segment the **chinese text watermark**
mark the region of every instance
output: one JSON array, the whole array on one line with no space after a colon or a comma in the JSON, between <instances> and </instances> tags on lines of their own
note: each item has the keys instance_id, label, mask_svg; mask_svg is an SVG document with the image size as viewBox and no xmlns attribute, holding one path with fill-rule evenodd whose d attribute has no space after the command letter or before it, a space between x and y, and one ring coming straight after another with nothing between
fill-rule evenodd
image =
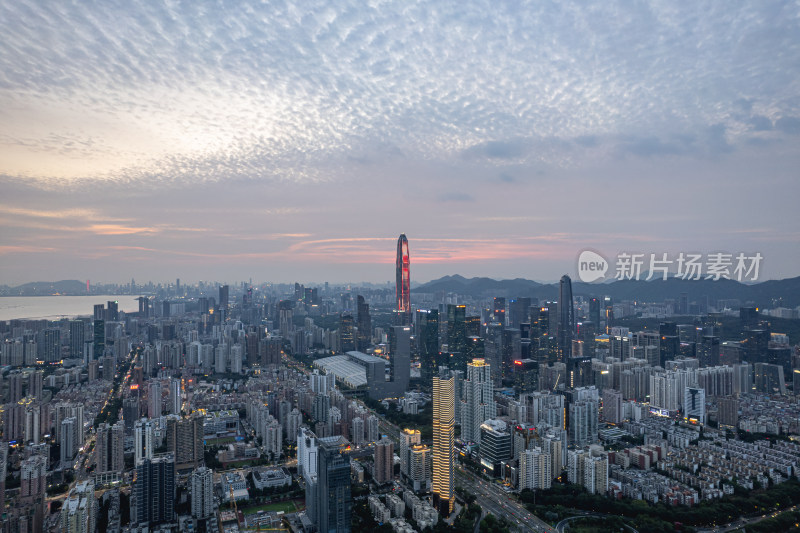
<instances>
[{"instance_id":1,"label":"chinese text watermark","mask_svg":"<svg viewBox=\"0 0 800 533\"><path fill-rule=\"evenodd\" d=\"M739 281L757 281L763 256L758 252L753 254L716 252L706 254L681 252L676 254L660 253L637 253L621 252L615 258L613 276L615 280L639 280L668 279L670 276L685 280L710 280L731 279ZM578 259L578 273L581 281L591 282L606 278L606 274L612 265L600 254L591 250L583 250Z\"/></svg>"}]
</instances>

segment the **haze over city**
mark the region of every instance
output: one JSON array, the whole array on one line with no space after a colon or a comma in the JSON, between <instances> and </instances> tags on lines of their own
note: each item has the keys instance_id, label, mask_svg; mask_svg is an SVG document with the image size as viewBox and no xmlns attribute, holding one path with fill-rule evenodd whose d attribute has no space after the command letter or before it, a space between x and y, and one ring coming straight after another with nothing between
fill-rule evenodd
<instances>
[{"instance_id":1,"label":"haze over city","mask_svg":"<svg viewBox=\"0 0 800 533\"><path fill-rule=\"evenodd\" d=\"M800 118L798 5L786 2L649 5L457 2L285 3L220 5L111 2L62 4L7 2L0 9L0 285L61 278L115 282L146 280L385 281L393 278L394 242L402 231L410 237L414 282L451 274L554 280L573 270L578 253L589 246L611 257L619 251L762 253L762 280L798 275L800 226L797 214Z\"/></svg>"}]
</instances>

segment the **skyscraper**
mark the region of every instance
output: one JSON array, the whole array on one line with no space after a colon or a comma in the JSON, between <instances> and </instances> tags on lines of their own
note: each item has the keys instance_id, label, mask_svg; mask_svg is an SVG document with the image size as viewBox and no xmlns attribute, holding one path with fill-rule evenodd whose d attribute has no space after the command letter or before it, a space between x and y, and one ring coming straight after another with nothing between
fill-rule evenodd
<instances>
[{"instance_id":1,"label":"skyscraper","mask_svg":"<svg viewBox=\"0 0 800 533\"><path fill-rule=\"evenodd\" d=\"M352 315L349 313L344 313L340 315L339 332L339 337L340 351L344 353L355 350L354 325L354 321Z\"/></svg>"},{"instance_id":2,"label":"skyscraper","mask_svg":"<svg viewBox=\"0 0 800 533\"><path fill-rule=\"evenodd\" d=\"M357 324L358 330L356 348L359 351L366 352L367 348L370 346L372 333L371 320L369 309L369 304L367 303L362 295L357 295Z\"/></svg>"},{"instance_id":3,"label":"skyscraper","mask_svg":"<svg viewBox=\"0 0 800 533\"><path fill-rule=\"evenodd\" d=\"M223 319L227 317L227 312L229 304L229 285L223 285L219 287L219 307L221 312L223 313L222 316Z\"/></svg>"},{"instance_id":4,"label":"skyscraper","mask_svg":"<svg viewBox=\"0 0 800 533\"><path fill-rule=\"evenodd\" d=\"M403 395L408 389L410 380L411 348L411 333L412 331L410 326L393 326L390 331L390 358L391 380L393 384L390 388L391 393L399 397Z\"/></svg>"},{"instance_id":5,"label":"skyscraper","mask_svg":"<svg viewBox=\"0 0 800 533\"><path fill-rule=\"evenodd\" d=\"M86 340L86 323L81 320L73 320L69 322L70 345L70 358L83 358L84 352L84 347Z\"/></svg>"},{"instance_id":6,"label":"skyscraper","mask_svg":"<svg viewBox=\"0 0 800 533\"><path fill-rule=\"evenodd\" d=\"M470 441L480 444L480 427L483 422L495 417L495 405L493 397L493 387L490 366L484 359L473 359L467 366L467 378L463 383L465 399L461 411L461 440Z\"/></svg>"},{"instance_id":7,"label":"skyscraper","mask_svg":"<svg viewBox=\"0 0 800 533\"><path fill-rule=\"evenodd\" d=\"M558 360L566 363L571 355L572 341L574 336L575 326L575 321L571 280L569 276L565 275L560 279L559 292L557 334L557 340Z\"/></svg>"},{"instance_id":8,"label":"skyscraper","mask_svg":"<svg viewBox=\"0 0 800 533\"><path fill-rule=\"evenodd\" d=\"M448 516L452 510L454 502L453 483L455 392L455 379L447 370L433 377L433 473L432 488L434 504L443 516Z\"/></svg>"},{"instance_id":9,"label":"skyscraper","mask_svg":"<svg viewBox=\"0 0 800 533\"><path fill-rule=\"evenodd\" d=\"M420 361L420 375L424 384L430 385L433 376L438 368L437 359L439 352L439 327L438 310L417 310L416 315L416 335Z\"/></svg>"},{"instance_id":10,"label":"skyscraper","mask_svg":"<svg viewBox=\"0 0 800 533\"><path fill-rule=\"evenodd\" d=\"M410 284L410 262L408 241L405 234L401 234L398 239L397 246L396 271L396 291L397 309L399 325L411 325Z\"/></svg>"},{"instance_id":11,"label":"skyscraper","mask_svg":"<svg viewBox=\"0 0 800 533\"><path fill-rule=\"evenodd\" d=\"M342 454L340 449L341 443L348 444L340 437L317 438L318 448L318 459L316 495L316 519L315 524L319 532L336 533L349 533L351 524L351 509L352 505L350 475L350 463L348 457Z\"/></svg>"}]
</instances>

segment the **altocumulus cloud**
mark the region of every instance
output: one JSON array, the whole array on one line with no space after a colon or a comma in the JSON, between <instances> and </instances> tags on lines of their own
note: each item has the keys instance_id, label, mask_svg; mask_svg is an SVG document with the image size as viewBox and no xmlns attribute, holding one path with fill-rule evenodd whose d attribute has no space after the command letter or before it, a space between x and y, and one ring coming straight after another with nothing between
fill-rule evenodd
<instances>
[{"instance_id":1,"label":"altocumulus cloud","mask_svg":"<svg viewBox=\"0 0 800 533\"><path fill-rule=\"evenodd\" d=\"M0 174L53 187L89 179L134 186L142 181L178 184L237 180L318 181L331 179L331 171L373 160L372 146L389 146L406 159L467 165L475 162L501 168L508 165L570 165L591 153L593 158L622 152L636 156L684 156L708 152L727 153L756 139L767 141L800 132L797 115L799 41L797 3L768 1L735 5L716 2L622 5L605 2L436 2L394 1L183 3L117 1L70 3L4 2L0 9ZM695 134L698 142L680 141Z\"/></svg>"}]
</instances>

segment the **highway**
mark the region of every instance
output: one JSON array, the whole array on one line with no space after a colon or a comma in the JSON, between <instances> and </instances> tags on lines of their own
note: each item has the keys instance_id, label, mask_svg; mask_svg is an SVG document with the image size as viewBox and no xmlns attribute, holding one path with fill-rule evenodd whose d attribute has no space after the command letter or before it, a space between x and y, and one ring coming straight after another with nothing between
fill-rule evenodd
<instances>
[{"instance_id":1,"label":"highway","mask_svg":"<svg viewBox=\"0 0 800 533\"><path fill-rule=\"evenodd\" d=\"M503 517L516 529L520 531L531 531L543 533L554 533L555 529L531 513L515 500L497 484L488 482L465 469L459 465L454 468L456 483L476 495L478 504L499 518Z\"/></svg>"}]
</instances>

